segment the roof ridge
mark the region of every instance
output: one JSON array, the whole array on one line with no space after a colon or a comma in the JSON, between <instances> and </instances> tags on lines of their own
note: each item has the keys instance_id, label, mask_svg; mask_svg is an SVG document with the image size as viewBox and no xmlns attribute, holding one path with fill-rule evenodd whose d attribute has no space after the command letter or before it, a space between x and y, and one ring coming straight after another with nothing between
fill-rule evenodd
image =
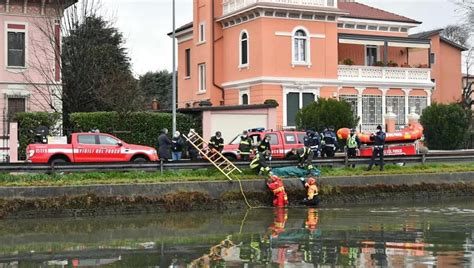
<instances>
[{"instance_id":1,"label":"roof ridge","mask_svg":"<svg viewBox=\"0 0 474 268\"><path fill-rule=\"evenodd\" d=\"M385 10L371 6L369 6L369 5L354 1L355 2L345 2L347 3L351 3L361 5L369 8L372 9L387 13L403 18L407 20L413 21L416 22L420 22L416 20L402 15L400 15L396 13ZM349 15L350 17L350 14Z\"/></svg>"}]
</instances>

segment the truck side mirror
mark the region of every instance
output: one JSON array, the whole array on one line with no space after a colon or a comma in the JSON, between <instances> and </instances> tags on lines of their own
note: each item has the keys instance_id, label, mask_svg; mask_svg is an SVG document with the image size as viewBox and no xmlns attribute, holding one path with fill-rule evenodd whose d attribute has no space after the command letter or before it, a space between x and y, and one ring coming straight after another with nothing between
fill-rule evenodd
<instances>
[{"instance_id":1,"label":"truck side mirror","mask_svg":"<svg viewBox=\"0 0 474 268\"><path fill-rule=\"evenodd\" d=\"M117 142L117 146L121 147L122 145L123 147L123 143L121 142Z\"/></svg>"}]
</instances>

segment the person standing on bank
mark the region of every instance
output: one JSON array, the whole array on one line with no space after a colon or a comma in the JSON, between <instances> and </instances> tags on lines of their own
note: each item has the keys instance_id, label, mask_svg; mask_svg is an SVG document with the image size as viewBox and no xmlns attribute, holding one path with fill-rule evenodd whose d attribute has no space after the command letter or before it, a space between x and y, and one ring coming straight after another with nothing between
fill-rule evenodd
<instances>
[{"instance_id":1,"label":"person standing on bank","mask_svg":"<svg viewBox=\"0 0 474 268\"><path fill-rule=\"evenodd\" d=\"M246 131L245 130L240 138L241 139L240 141L238 150L239 150L241 158L241 160L246 161L248 161L252 147L252 139L248 136L248 132Z\"/></svg>"},{"instance_id":2,"label":"person standing on bank","mask_svg":"<svg viewBox=\"0 0 474 268\"><path fill-rule=\"evenodd\" d=\"M158 138L157 146L158 148L158 152L160 160L164 161L168 161L171 157L170 152L170 146L173 144L167 135L168 134L168 130L167 128L163 128L165 129L162 129L161 133Z\"/></svg>"},{"instance_id":3,"label":"person standing on bank","mask_svg":"<svg viewBox=\"0 0 474 268\"><path fill-rule=\"evenodd\" d=\"M172 142L172 157L173 161L177 161L181 160L181 158L183 150L184 145L184 141L179 131L176 131L173 137Z\"/></svg>"},{"instance_id":4,"label":"person standing on bank","mask_svg":"<svg viewBox=\"0 0 474 268\"><path fill-rule=\"evenodd\" d=\"M384 171L384 148L386 135L383 131L381 125L377 125L377 131L376 133L371 135L370 139L374 141L374 146L372 155L367 171L370 171L375 163L375 159L378 155L379 161L380 171Z\"/></svg>"},{"instance_id":5,"label":"person standing on bank","mask_svg":"<svg viewBox=\"0 0 474 268\"><path fill-rule=\"evenodd\" d=\"M349 137L347 138L346 145L346 149L347 157L349 158L353 158L357 156L357 152L360 148L361 144L360 140L357 135L355 129L352 129L351 128ZM355 168L355 164L351 164L352 168Z\"/></svg>"}]
</instances>

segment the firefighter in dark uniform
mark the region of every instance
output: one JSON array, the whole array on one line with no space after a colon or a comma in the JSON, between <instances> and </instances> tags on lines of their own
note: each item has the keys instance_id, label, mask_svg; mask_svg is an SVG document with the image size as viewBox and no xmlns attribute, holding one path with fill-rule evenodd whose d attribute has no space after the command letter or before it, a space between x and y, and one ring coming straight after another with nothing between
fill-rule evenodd
<instances>
[{"instance_id":1,"label":"firefighter in dark uniform","mask_svg":"<svg viewBox=\"0 0 474 268\"><path fill-rule=\"evenodd\" d=\"M251 161L250 166L251 169L256 171L259 174L268 174L271 170L267 163L267 160L271 160L271 144L270 146L271 137L267 134L264 139L260 142L257 148L257 150L255 158Z\"/></svg>"},{"instance_id":2,"label":"firefighter in dark uniform","mask_svg":"<svg viewBox=\"0 0 474 268\"><path fill-rule=\"evenodd\" d=\"M384 150L386 134L382 129L382 128L379 124L377 127L377 131L374 135L373 133L370 138L374 141L374 146L371 160L367 169L367 171L370 171L372 167L375 163L375 159L378 155L379 157L379 162L380 170L383 171L384 167Z\"/></svg>"},{"instance_id":3,"label":"firefighter in dark uniform","mask_svg":"<svg viewBox=\"0 0 474 268\"><path fill-rule=\"evenodd\" d=\"M265 175L269 174L271 170L267 163L266 158L267 160L268 155L267 155L269 151L265 151L263 152L257 152L254 158L250 163L250 168L260 175Z\"/></svg>"},{"instance_id":4,"label":"firefighter in dark uniform","mask_svg":"<svg viewBox=\"0 0 474 268\"><path fill-rule=\"evenodd\" d=\"M309 147L304 146L306 147L295 149L297 148L292 148L292 153L298 157L298 167L300 168L304 168L310 170L314 168L312 164L312 161L314 157L314 153L312 149Z\"/></svg>"},{"instance_id":5,"label":"firefighter in dark uniform","mask_svg":"<svg viewBox=\"0 0 474 268\"><path fill-rule=\"evenodd\" d=\"M336 151L338 147L338 143L336 133L335 135L334 128L332 127L325 129L322 134L322 149L321 156L324 157L334 157Z\"/></svg>"},{"instance_id":6,"label":"firefighter in dark uniform","mask_svg":"<svg viewBox=\"0 0 474 268\"><path fill-rule=\"evenodd\" d=\"M310 147L314 154L314 156L318 157L319 156L321 141L320 135L315 132L311 130L309 130L305 133L307 134L304 138L304 146L306 147Z\"/></svg>"},{"instance_id":7,"label":"firefighter in dark uniform","mask_svg":"<svg viewBox=\"0 0 474 268\"><path fill-rule=\"evenodd\" d=\"M252 147L252 138L249 137L247 131L244 131L241 137L240 138L239 148L238 148L241 158L241 160L246 161L248 161Z\"/></svg>"},{"instance_id":8,"label":"firefighter in dark uniform","mask_svg":"<svg viewBox=\"0 0 474 268\"><path fill-rule=\"evenodd\" d=\"M270 157L271 153L271 144L270 146L271 137L268 135L266 135L264 139L259 144L257 148L257 151L260 153L267 151L269 152L267 153Z\"/></svg>"},{"instance_id":9,"label":"firefighter in dark uniform","mask_svg":"<svg viewBox=\"0 0 474 268\"><path fill-rule=\"evenodd\" d=\"M212 152L217 151L221 153L224 147L224 140L220 131L217 131L215 135L211 137L210 141L208 146L211 151Z\"/></svg>"},{"instance_id":10,"label":"firefighter in dark uniform","mask_svg":"<svg viewBox=\"0 0 474 268\"><path fill-rule=\"evenodd\" d=\"M349 137L347 139L346 143L347 157L349 158L353 158L357 156L357 150L360 149L361 143L359 138L356 133L355 129L351 129ZM355 168L355 164L352 164L352 168Z\"/></svg>"}]
</instances>

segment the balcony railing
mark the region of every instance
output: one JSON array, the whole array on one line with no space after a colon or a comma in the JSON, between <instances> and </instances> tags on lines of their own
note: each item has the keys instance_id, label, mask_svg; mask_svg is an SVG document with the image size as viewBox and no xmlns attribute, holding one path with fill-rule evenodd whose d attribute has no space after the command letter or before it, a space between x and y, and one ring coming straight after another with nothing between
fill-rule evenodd
<instances>
[{"instance_id":1,"label":"balcony railing","mask_svg":"<svg viewBox=\"0 0 474 268\"><path fill-rule=\"evenodd\" d=\"M260 3L270 3L286 5L293 5L311 7L337 7L337 0L223 0L223 15L225 15L244 8L253 4Z\"/></svg>"},{"instance_id":2,"label":"balcony railing","mask_svg":"<svg viewBox=\"0 0 474 268\"><path fill-rule=\"evenodd\" d=\"M344 80L379 80L388 81L411 82L431 82L431 74L430 69L426 68L409 68L387 67L359 66L353 66L339 65L338 68L338 75L339 79Z\"/></svg>"}]
</instances>

